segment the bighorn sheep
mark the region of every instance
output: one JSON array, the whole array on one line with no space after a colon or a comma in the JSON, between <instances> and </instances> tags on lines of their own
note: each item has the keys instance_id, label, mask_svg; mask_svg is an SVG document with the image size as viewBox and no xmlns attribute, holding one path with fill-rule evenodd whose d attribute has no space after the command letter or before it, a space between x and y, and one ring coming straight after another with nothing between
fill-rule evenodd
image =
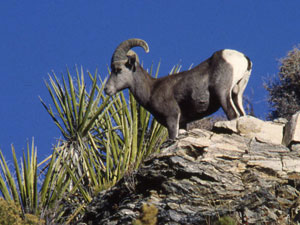
<instances>
[{"instance_id":1,"label":"bighorn sheep","mask_svg":"<svg viewBox=\"0 0 300 225\"><path fill-rule=\"evenodd\" d=\"M175 139L178 135L179 129L186 129L187 123L200 119L215 112L222 107L229 120L245 115L242 101L243 93L247 84L252 68L252 63L248 57L238 51L226 49L215 52L212 56L197 66L190 70L156 79L150 76L139 64L135 54L127 54L131 48L138 46L142 47L147 52L149 52L148 44L143 40L139 39L130 39L121 43L116 49L111 60L111 74L105 86L105 93L110 96L128 87L138 102L154 116L156 120L168 129L170 139Z\"/></svg>"}]
</instances>

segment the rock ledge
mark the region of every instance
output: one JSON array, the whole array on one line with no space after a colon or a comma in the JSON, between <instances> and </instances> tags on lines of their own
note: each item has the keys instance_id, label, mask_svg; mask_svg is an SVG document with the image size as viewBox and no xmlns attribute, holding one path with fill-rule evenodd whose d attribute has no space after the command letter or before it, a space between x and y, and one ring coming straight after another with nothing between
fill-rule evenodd
<instances>
[{"instance_id":1,"label":"rock ledge","mask_svg":"<svg viewBox=\"0 0 300 225\"><path fill-rule=\"evenodd\" d=\"M198 129L194 129L184 134L175 142L163 149L160 154L155 155L145 161L144 165L136 172L126 175L116 186L99 194L87 208L87 212L82 221L86 224L94 224L117 225L132 224L132 221L140 216L142 205L148 203L155 205L158 209L157 224L213 224L220 217L228 215L235 219L240 224L289 224L300 221L300 149L299 144L295 143L288 148L274 140L268 142L269 136L261 136L266 126L280 126L282 130L285 124L262 124L258 127L254 126L252 118L244 118L239 127L243 132L232 131L223 133L220 129L216 132Z\"/></svg>"}]
</instances>

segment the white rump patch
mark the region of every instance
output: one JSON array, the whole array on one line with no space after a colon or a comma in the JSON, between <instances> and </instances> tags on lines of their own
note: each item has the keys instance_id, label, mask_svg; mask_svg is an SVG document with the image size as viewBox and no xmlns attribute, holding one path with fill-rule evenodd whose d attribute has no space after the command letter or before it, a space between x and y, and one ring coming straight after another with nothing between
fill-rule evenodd
<instances>
[{"instance_id":1,"label":"white rump patch","mask_svg":"<svg viewBox=\"0 0 300 225\"><path fill-rule=\"evenodd\" d=\"M248 81L250 73L251 72L247 70L248 68L248 61L244 54L235 50L228 49L224 49L226 50L223 50L222 55L225 61L231 65L233 70L233 77L230 91L230 95L231 95L233 91L238 94L238 106L235 105L232 100L232 96L230 99L232 105L238 116L240 114L237 109L236 107L239 107L241 111L245 114L242 103L242 95ZM239 81L244 80L244 83ZM235 89L237 90L232 90Z\"/></svg>"},{"instance_id":2,"label":"white rump patch","mask_svg":"<svg viewBox=\"0 0 300 225\"><path fill-rule=\"evenodd\" d=\"M235 84L240 80L241 80L247 70L248 66L248 61L244 55L244 54L235 50L225 49L224 51L223 49L222 55L226 62L230 64L232 66L233 70L233 83Z\"/></svg>"}]
</instances>

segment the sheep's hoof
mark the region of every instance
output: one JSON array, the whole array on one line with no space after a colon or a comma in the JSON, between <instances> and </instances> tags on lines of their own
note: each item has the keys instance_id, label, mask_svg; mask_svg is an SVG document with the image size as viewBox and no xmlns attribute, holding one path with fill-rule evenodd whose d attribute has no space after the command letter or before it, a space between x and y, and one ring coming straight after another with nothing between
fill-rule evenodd
<instances>
[{"instance_id":1,"label":"sheep's hoof","mask_svg":"<svg viewBox=\"0 0 300 225\"><path fill-rule=\"evenodd\" d=\"M169 146L175 143L178 139L176 138L174 139L169 139L164 142L161 146L161 148L164 148Z\"/></svg>"}]
</instances>

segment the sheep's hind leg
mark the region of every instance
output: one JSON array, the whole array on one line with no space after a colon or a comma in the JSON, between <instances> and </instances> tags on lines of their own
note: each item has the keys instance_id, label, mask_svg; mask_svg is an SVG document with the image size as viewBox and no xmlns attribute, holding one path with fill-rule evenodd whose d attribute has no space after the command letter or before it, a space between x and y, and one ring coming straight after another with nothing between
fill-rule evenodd
<instances>
[{"instance_id":1,"label":"sheep's hind leg","mask_svg":"<svg viewBox=\"0 0 300 225\"><path fill-rule=\"evenodd\" d=\"M217 94L219 98L220 103L228 119L231 120L236 119L238 116L239 118L239 113L235 107L234 102L233 104L232 94L232 90L220 90Z\"/></svg>"},{"instance_id":2,"label":"sheep's hind leg","mask_svg":"<svg viewBox=\"0 0 300 225\"><path fill-rule=\"evenodd\" d=\"M187 123L183 122L180 122L179 125L178 136L182 136L182 135L186 134L187 130Z\"/></svg>"},{"instance_id":3,"label":"sheep's hind leg","mask_svg":"<svg viewBox=\"0 0 300 225\"><path fill-rule=\"evenodd\" d=\"M232 91L233 101L241 116L245 116L246 114L243 107L243 94L248 82L251 71L250 69L250 71L246 71L245 74L241 80L233 87Z\"/></svg>"}]
</instances>

